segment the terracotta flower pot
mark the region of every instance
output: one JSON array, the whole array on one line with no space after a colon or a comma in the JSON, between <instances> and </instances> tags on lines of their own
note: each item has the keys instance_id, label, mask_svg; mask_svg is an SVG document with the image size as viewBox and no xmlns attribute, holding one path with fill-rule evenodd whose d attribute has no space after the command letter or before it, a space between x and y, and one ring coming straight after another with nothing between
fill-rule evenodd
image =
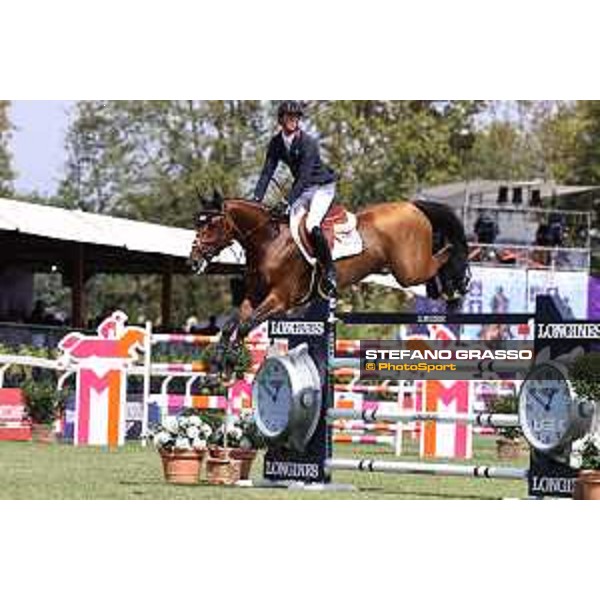
<instances>
[{"instance_id":1,"label":"terracotta flower pot","mask_svg":"<svg viewBox=\"0 0 600 600\"><path fill-rule=\"evenodd\" d=\"M206 450L171 450L161 449L159 451L162 461L165 480L169 483L176 484L191 485L198 484L202 464Z\"/></svg>"},{"instance_id":2,"label":"terracotta flower pot","mask_svg":"<svg viewBox=\"0 0 600 600\"><path fill-rule=\"evenodd\" d=\"M498 459L503 460L514 460L520 458L522 453L522 446L519 439L509 439L500 437L496 440L497 454Z\"/></svg>"},{"instance_id":3,"label":"terracotta flower pot","mask_svg":"<svg viewBox=\"0 0 600 600\"><path fill-rule=\"evenodd\" d=\"M42 444L50 444L55 442L56 438L52 424L36 423L32 423L31 427L32 441Z\"/></svg>"},{"instance_id":4,"label":"terracotta flower pot","mask_svg":"<svg viewBox=\"0 0 600 600\"><path fill-rule=\"evenodd\" d=\"M582 470L579 473L575 483L573 494L573 499L578 500L600 500L600 471L596 470Z\"/></svg>"},{"instance_id":5,"label":"terracotta flower pot","mask_svg":"<svg viewBox=\"0 0 600 600\"><path fill-rule=\"evenodd\" d=\"M231 448L223 448L225 447L211 445L209 448L209 456L212 458L225 460L225 459L229 458L230 454Z\"/></svg>"},{"instance_id":6,"label":"terracotta flower pot","mask_svg":"<svg viewBox=\"0 0 600 600\"><path fill-rule=\"evenodd\" d=\"M240 479L245 480L249 479L252 465L257 454L257 450L253 449L232 448L230 452L230 458L240 461Z\"/></svg>"},{"instance_id":7,"label":"terracotta flower pot","mask_svg":"<svg viewBox=\"0 0 600 600\"><path fill-rule=\"evenodd\" d=\"M240 479L240 461L229 458L217 458L208 456L206 463L206 474L208 483L215 485L231 485Z\"/></svg>"}]
</instances>

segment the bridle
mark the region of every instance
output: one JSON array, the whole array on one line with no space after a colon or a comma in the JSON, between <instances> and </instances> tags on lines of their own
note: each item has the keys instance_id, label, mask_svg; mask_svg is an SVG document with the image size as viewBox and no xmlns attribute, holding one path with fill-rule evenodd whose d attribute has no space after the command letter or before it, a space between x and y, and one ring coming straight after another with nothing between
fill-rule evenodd
<instances>
[{"instance_id":1,"label":"bridle","mask_svg":"<svg viewBox=\"0 0 600 600\"><path fill-rule=\"evenodd\" d=\"M223 217L223 238L227 241L224 247L216 247L212 250L208 250L201 255L202 259L208 263L219 253L220 253L230 240L237 240L243 247L247 240L262 228L270 223L271 219L267 218L264 222L260 222L248 231L242 231L232 218L226 211L210 213L210 216L215 217L219 216ZM193 244L196 245L196 239Z\"/></svg>"}]
</instances>

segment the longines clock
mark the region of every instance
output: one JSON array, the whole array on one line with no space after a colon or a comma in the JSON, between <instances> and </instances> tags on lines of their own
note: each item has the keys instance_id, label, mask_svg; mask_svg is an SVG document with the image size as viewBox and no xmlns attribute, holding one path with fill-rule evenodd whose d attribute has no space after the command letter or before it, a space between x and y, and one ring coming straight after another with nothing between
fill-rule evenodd
<instances>
[{"instance_id":1,"label":"longines clock","mask_svg":"<svg viewBox=\"0 0 600 600\"><path fill-rule=\"evenodd\" d=\"M525 437L532 447L542 452L552 452L563 448L571 442L581 437L590 429L594 410L593 404L585 401L578 400L574 395L569 382L562 370L552 363L544 363L534 367L521 387L519 401L519 413L521 426Z\"/></svg>"},{"instance_id":2,"label":"longines clock","mask_svg":"<svg viewBox=\"0 0 600 600\"><path fill-rule=\"evenodd\" d=\"M283 446L299 452L304 450L318 426L322 403L321 384L317 368L308 352L308 345L301 344L283 356L271 356L266 358L255 379L253 389L253 399L256 410L258 427L270 443Z\"/></svg>"}]
</instances>

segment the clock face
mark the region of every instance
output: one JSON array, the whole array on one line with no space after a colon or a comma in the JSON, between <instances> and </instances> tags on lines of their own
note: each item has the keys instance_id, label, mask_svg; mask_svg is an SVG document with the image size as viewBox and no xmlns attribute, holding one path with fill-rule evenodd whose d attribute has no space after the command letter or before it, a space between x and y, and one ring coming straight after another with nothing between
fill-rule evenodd
<instances>
[{"instance_id":1,"label":"clock face","mask_svg":"<svg viewBox=\"0 0 600 600\"><path fill-rule=\"evenodd\" d=\"M559 447L567 441L567 436L572 426L572 398L568 383L560 371L552 365L541 365L534 370L523 384L521 392L520 407L520 418L523 432L530 444L539 450L546 451Z\"/></svg>"},{"instance_id":2,"label":"clock face","mask_svg":"<svg viewBox=\"0 0 600 600\"><path fill-rule=\"evenodd\" d=\"M263 433L268 437L274 437L284 432L288 425L292 403L292 389L288 371L280 361L268 358L256 379L256 405L259 418L257 422Z\"/></svg>"}]
</instances>

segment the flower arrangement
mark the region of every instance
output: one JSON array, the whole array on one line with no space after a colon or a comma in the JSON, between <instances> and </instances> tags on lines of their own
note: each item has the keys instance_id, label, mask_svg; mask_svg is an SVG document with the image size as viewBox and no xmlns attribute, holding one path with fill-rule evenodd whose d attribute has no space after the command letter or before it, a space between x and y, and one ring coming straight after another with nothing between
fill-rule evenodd
<instances>
[{"instance_id":1,"label":"flower arrangement","mask_svg":"<svg viewBox=\"0 0 600 600\"><path fill-rule=\"evenodd\" d=\"M265 447L265 441L256 424L253 411L249 410L242 410L239 415L230 415L220 426L216 428L210 440L210 443L222 447L226 446L231 448L252 449L259 449Z\"/></svg>"},{"instance_id":2,"label":"flower arrangement","mask_svg":"<svg viewBox=\"0 0 600 600\"><path fill-rule=\"evenodd\" d=\"M600 403L600 353L592 352L578 357L569 367L569 378L576 395L581 399L596 403L597 411ZM574 444L573 458L574 466L583 470L600 470L600 430L589 434Z\"/></svg>"},{"instance_id":3,"label":"flower arrangement","mask_svg":"<svg viewBox=\"0 0 600 600\"><path fill-rule=\"evenodd\" d=\"M587 435L575 445L573 453L573 461L572 465L576 468L584 470L600 470L600 432L596 432Z\"/></svg>"},{"instance_id":4,"label":"flower arrangement","mask_svg":"<svg viewBox=\"0 0 600 600\"><path fill-rule=\"evenodd\" d=\"M158 450L167 450L171 451L175 450L186 451L195 450L197 451L206 449L208 441L213 433L213 428L197 414L184 414L177 416L169 416L165 418L160 426L151 434L154 445Z\"/></svg>"}]
</instances>

